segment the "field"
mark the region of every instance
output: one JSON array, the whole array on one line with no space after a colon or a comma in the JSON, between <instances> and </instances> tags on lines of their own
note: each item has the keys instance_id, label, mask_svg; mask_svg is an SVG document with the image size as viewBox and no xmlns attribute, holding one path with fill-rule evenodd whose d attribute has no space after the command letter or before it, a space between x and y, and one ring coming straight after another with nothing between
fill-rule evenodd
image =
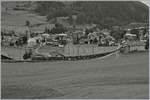
<instances>
[{"instance_id":1,"label":"field","mask_svg":"<svg viewBox=\"0 0 150 100\"><path fill-rule=\"evenodd\" d=\"M148 99L149 95L149 63L148 52L144 52L142 53L136 53L124 55L118 54L120 55L115 54L106 58L101 59L97 59L82 61L73 61L69 62L69 61L38 63L3 63L1 68L2 72L2 78L1 82L2 86L2 98L14 98L14 99L18 98L22 99L23 98L34 98L38 99L43 98L41 99L50 98L62 98L67 99L71 98L80 99L95 98L101 99L108 98L114 99L118 98L127 99L138 99L142 98Z\"/></svg>"},{"instance_id":2,"label":"field","mask_svg":"<svg viewBox=\"0 0 150 100\"><path fill-rule=\"evenodd\" d=\"M1 16L1 28L3 31L6 30L11 30L9 31L13 30L18 34L25 34L25 32L27 29L27 27L25 25L27 20L30 21L31 26L34 26L31 29L32 32L39 32L44 31L45 27L47 27L51 28L55 25L51 24L48 24L46 20L46 17L44 16L40 16L30 11L22 10L13 10L13 7L17 4L13 3L15 4L11 3L7 3L8 7L9 6L8 10L6 10L6 5L2 5Z\"/></svg>"}]
</instances>

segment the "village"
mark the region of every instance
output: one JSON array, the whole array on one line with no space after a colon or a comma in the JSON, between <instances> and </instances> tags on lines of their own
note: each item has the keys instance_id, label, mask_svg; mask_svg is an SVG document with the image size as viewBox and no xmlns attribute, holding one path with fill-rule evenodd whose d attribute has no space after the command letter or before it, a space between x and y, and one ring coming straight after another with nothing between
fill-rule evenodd
<instances>
[{"instance_id":1,"label":"village","mask_svg":"<svg viewBox=\"0 0 150 100\"><path fill-rule=\"evenodd\" d=\"M100 30L96 25L94 25L89 28L79 29L74 26L74 27L70 29L68 27L68 29L61 24L57 23L55 25L51 30L47 27L44 28L42 32L37 32L31 31L30 22L26 20L25 29L22 34L16 34L15 30L9 30L5 29L1 31L1 36L2 34L1 41L2 39L1 46L4 47L8 47L6 46L15 47L24 47L32 49L34 48L34 53L36 48L40 48L46 46L54 47L63 49L68 45L72 44L73 45L81 45L82 47L85 45L90 45L88 46L94 45L98 47L102 47L117 46L120 44L124 45L126 43L131 46L140 44L145 45L148 40L149 34L148 29L149 31L148 27L138 27L122 29L119 27L114 27L114 29L112 28L111 30L106 28ZM120 35L120 37L119 38L113 37L113 34L118 34L112 32L118 32L119 29ZM147 49L149 48L145 46L146 50ZM65 51L68 52L72 52L70 51ZM78 53L78 55L82 55L80 54ZM115 30L117 30L117 31L113 31ZM55 56L57 55L52 55Z\"/></svg>"},{"instance_id":2,"label":"village","mask_svg":"<svg viewBox=\"0 0 150 100\"><path fill-rule=\"evenodd\" d=\"M72 22L72 24L69 24L68 21L70 17L57 17L54 22L49 22L45 20L45 17L37 15L38 14L32 14L31 12L34 6L29 8L24 7L26 3L15 5L12 3L10 7L7 7L8 5L4 3L3 5L5 6L2 10L3 15L2 17L1 40L2 52L7 51L6 54L8 53L10 56L12 56L12 52L9 53L9 50L6 50L7 47L15 48L17 51L18 49L17 48L21 48L23 49L17 53L23 52L20 54L16 54L21 56L23 56L18 58L21 59L27 59L31 57L25 57L25 55L30 55L31 51L34 55L39 54L41 54L41 56L45 56L47 55L52 57L61 56L79 56L83 55L96 54L106 52L118 47L119 45L123 46L127 44L127 45L131 47L135 50L138 48L137 45L141 47L144 49L148 49L148 45L149 31L148 23L132 23L124 25L118 25L109 27L107 26L95 24L88 24L80 25L75 22L77 18L77 16L73 15L71 16ZM38 52L45 47L48 49L43 52ZM18 19L14 17L12 17L18 15ZM20 22L18 21L16 20L20 20ZM9 20L5 19L8 18ZM55 56L54 54L55 51Z\"/></svg>"}]
</instances>

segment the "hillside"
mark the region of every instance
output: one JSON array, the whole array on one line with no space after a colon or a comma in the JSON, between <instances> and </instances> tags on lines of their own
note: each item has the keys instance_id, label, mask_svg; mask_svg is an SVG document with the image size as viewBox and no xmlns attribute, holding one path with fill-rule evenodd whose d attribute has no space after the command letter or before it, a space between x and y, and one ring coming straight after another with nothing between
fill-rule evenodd
<instances>
[{"instance_id":1,"label":"hillside","mask_svg":"<svg viewBox=\"0 0 150 100\"><path fill-rule=\"evenodd\" d=\"M68 21L69 19L70 23L74 20L70 17L72 15L76 15L77 17L77 18L74 22L78 24L84 24L91 23L103 25L110 25L108 26L115 25L120 25L127 24L133 22L148 22L149 15L148 6L147 6L140 2L134 1L94 1L85 1L67 2L55 2L57 1L48 2L44 1L46 2L36 2L37 6L38 7L34 10L38 13L42 15L46 15L48 20L50 20L57 17L61 17L70 16L69 17Z\"/></svg>"},{"instance_id":2,"label":"hillside","mask_svg":"<svg viewBox=\"0 0 150 100\"><path fill-rule=\"evenodd\" d=\"M56 22L58 22L62 24L67 27L72 25L74 24L78 24L77 26L81 27L82 26L88 26L86 25L93 23L102 26L124 25L131 23L143 23L147 22L148 23L149 14L148 7L144 4L140 2L132 1L115 1L111 2L101 1L76 1L72 2L66 1L62 2L58 1L35 1L29 2L31 1L17 2L4 2L4 1L1 3L2 7L1 13L2 23L2 28L6 26L6 29L9 25L9 29L13 29L15 30L19 27L25 26L24 25L26 20L30 21L32 26L35 26L32 28L36 28L36 30L44 30L44 29L47 25L48 24L53 24Z\"/></svg>"}]
</instances>

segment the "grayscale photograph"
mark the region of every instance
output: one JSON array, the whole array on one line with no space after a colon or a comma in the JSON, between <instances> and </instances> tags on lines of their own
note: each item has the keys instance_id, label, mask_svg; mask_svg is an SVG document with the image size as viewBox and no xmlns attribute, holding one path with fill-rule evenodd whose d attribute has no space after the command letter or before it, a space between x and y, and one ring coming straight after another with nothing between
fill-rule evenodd
<instances>
[{"instance_id":1,"label":"grayscale photograph","mask_svg":"<svg viewBox=\"0 0 150 100\"><path fill-rule=\"evenodd\" d=\"M72 1L59 0L55 1L12 1L1 1L1 98L4 99L149 99L149 7L148 0L140 1Z\"/></svg>"}]
</instances>

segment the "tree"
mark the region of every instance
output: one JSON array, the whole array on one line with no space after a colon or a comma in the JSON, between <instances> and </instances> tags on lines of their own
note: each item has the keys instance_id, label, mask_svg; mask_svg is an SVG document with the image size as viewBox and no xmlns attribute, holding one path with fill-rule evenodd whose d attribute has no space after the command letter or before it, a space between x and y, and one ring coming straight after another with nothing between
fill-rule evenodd
<instances>
[{"instance_id":1,"label":"tree","mask_svg":"<svg viewBox=\"0 0 150 100\"><path fill-rule=\"evenodd\" d=\"M117 30L112 30L111 32L111 36L115 38L117 40L119 40L123 38L126 32L122 30L119 30L115 31Z\"/></svg>"},{"instance_id":2,"label":"tree","mask_svg":"<svg viewBox=\"0 0 150 100\"><path fill-rule=\"evenodd\" d=\"M25 26L28 26L29 28L30 24L30 21L26 20L26 22Z\"/></svg>"},{"instance_id":3,"label":"tree","mask_svg":"<svg viewBox=\"0 0 150 100\"><path fill-rule=\"evenodd\" d=\"M56 23L54 28L50 31L52 34L56 34L63 33L67 31L67 30L65 27L64 28L62 24Z\"/></svg>"}]
</instances>

